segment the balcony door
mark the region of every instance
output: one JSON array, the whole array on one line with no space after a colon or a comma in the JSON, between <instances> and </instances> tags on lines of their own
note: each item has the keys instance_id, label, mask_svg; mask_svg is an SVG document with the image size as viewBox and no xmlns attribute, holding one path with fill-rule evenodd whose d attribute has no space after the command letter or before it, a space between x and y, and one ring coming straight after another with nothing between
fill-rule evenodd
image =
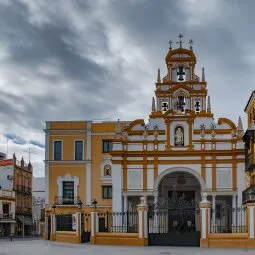
<instances>
[{"instance_id":1,"label":"balcony door","mask_svg":"<svg viewBox=\"0 0 255 255\"><path fill-rule=\"evenodd\" d=\"M74 182L72 181L63 181L63 204L74 204Z\"/></svg>"}]
</instances>

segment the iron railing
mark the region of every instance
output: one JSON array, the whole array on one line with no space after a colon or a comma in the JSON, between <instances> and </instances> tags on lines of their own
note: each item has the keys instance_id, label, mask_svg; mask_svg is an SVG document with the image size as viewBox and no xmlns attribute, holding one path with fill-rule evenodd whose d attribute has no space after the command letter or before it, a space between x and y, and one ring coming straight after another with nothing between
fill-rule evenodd
<instances>
[{"instance_id":1,"label":"iron railing","mask_svg":"<svg viewBox=\"0 0 255 255\"><path fill-rule=\"evenodd\" d=\"M215 209L214 211L212 208L211 212L210 231L212 233L245 233L249 230L247 229L246 212L246 206L245 206L234 208L230 206L226 206L226 207L219 208L221 207Z\"/></svg>"},{"instance_id":2,"label":"iron railing","mask_svg":"<svg viewBox=\"0 0 255 255\"><path fill-rule=\"evenodd\" d=\"M72 220L72 214L59 214L61 215L56 215L56 231L75 231L77 230L73 230L72 225L73 227Z\"/></svg>"},{"instance_id":3,"label":"iron railing","mask_svg":"<svg viewBox=\"0 0 255 255\"><path fill-rule=\"evenodd\" d=\"M250 202L254 202L253 198L252 197L251 195L252 193L254 198L255 190L255 184L253 185L242 192L242 203L244 204Z\"/></svg>"},{"instance_id":4,"label":"iron railing","mask_svg":"<svg viewBox=\"0 0 255 255\"><path fill-rule=\"evenodd\" d=\"M32 192L31 188L21 185L16 185L16 187L14 189L15 191L28 194L32 194Z\"/></svg>"},{"instance_id":5,"label":"iron railing","mask_svg":"<svg viewBox=\"0 0 255 255\"><path fill-rule=\"evenodd\" d=\"M0 214L0 219L14 219L14 214L12 213L4 213Z\"/></svg>"},{"instance_id":6,"label":"iron railing","mask_svg":"<svg viewBox=\"0 0 255 255\"><path fill-rule=\"evenodd\" d=\"M55 196L55 198L54 202L59 205L78 205L78 203L80 200L81 199L77 196L78 197L68 196Z\"/></svg>"},{"instance_id":7,"label":"iron railing","mask_svg":"<svg viewBox=\"0 0 255 255\"><path fill-rule=\"evenodd\" d=\"M16 209L16 213L18 214L31 215L32 213L32 208L26 207L17 206Z\"/></svg>"},{"instance_id":8,"label":"iron railing","mask_svg":"<svg viewBox=\"0 0 255 255\"><path fill-rule=\"evenodd\" d=\"M119 232L126 233L138 233L138 212L136 211L116 212L111 212L105 211L107 212L99 212L98 214L98 218L99 232L116 232L121 233Z\"/></svg>"}]
</instances>

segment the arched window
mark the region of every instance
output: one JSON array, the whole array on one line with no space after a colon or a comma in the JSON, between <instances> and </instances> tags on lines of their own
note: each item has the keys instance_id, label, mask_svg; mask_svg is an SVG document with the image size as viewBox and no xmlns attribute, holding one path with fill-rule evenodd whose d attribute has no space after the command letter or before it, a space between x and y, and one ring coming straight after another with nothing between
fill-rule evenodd
<instances>
[{"instance_id":1,"label":"arched window","mask_svg":"<svg viewBox=\"0 0 255 255\"><path fill-rule=\"evenodd\" d=\"M109 165L105 165L104 168L104 176L111 176L111 166Z\"/></svg>"}]
</instances>

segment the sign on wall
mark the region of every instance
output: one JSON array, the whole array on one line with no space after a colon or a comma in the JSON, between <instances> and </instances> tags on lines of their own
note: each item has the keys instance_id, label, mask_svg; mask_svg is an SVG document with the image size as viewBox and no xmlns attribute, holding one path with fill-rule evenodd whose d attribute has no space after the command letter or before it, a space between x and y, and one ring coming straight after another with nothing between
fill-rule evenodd
<instances>
[{"instance_id":1,"label":"sign on wall","mask_svg":"<svg viewBox=\"0 0 255 255\"><path fill-rule=\"evenodd\" d=\"M12 160L13 161L12 159L7 159L9 160L4 160L0 161L0 166L5 166L12 165L13 164Z\"/></svg>"},{"instance_id":2,"label":"sign on wall","mask_svg":"<svg viewBox=\"0 0 255 255\"><path fill-rule=\"evenodd\" d=\"M76 230L77 224L77 219L76 214L73 214L72 217L72 230Z\"/></svg>"}]
</instances>

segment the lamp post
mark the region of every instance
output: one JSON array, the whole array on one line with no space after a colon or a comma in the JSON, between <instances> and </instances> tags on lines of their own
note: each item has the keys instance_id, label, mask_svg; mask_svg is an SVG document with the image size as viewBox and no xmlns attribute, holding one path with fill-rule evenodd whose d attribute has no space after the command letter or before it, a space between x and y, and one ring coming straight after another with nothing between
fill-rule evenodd
<instances>
[{"instance_id":1,"label":"lamp post","mask_svg":"<svg viewBox=\"0 0 255 255\"><path fill-rule=\"evenodd\" d=\"M83 203L82 202L80 199L77 204L78 205L78 209L81 210L82 208Z\"/></svg>"},{"instance_id":2,"label":"lamp post","mask_svg":"<svg viewBox=\"0 0 255 255\"><path fill-rule=\"evenodd\" d=\"M97 203L98 203L96 199L93 199L92 203L94 207L94 209L96 209Z\"/></svg>"}]
</instances>

